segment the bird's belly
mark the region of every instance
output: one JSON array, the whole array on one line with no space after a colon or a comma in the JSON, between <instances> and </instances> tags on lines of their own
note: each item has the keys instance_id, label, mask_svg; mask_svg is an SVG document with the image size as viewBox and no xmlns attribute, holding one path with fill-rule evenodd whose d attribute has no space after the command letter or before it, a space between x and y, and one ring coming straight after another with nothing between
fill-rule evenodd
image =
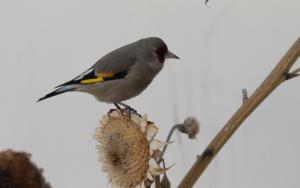
<instances>
[{"instance_id":1,"label":"bird's belly","mask_svg":"<svg viewBox=\"0 0 300 188\"><path fill-rule=\"evenodd\" d=\"M150 84L152 80L148 79L136 79L134 80L126 79L118 80L113 80L94 84L89 87L88 87L82 92L86 92L89 93L93 95L100 101L110 103L116 103L127 100L138 95Z\"/></svg>"}]
</instances>

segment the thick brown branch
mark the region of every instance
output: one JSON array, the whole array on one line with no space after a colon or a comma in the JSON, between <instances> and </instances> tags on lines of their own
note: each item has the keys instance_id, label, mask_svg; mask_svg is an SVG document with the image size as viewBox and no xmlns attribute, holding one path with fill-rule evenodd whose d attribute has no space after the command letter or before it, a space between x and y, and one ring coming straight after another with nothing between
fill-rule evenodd
<instances>
[{"instance_id":1,"label":"thick brown branch","mask_svg":"<svg viewBox=\"0 0 300 188\"><path fill-rule=\"evenodd\" d=\"M183 179L178 187L181 188L188 188L192 187L209 164L216 155L236 130L242 123L270 93L280 85L283 81L287 80L286 73L289 73L290 69L300 55L300 37L297 40L268 76L250 97L245 102L230 119L225 125L211 142L202 154L197 160L189 171Z\"/></svg>"}]
</instances>

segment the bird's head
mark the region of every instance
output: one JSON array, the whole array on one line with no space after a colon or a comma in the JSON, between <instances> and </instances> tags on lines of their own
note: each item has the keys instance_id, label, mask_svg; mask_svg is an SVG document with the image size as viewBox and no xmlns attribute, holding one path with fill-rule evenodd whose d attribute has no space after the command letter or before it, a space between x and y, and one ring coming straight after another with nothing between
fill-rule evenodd
<instances>
[{"instance_id":1,"label":"bird's head","mask_svg":"<svg viewBox=\"0 0 300 188\"><path fill-rule=\"evenodd\" d=\"M148 49L158 58L159 62L163 64L165 61L165 59L171 58L178 59L180 58L173 53L169 51L167 46L163 40L159 38L155 37L150 37L148 38L142 39L144 40L144 44L147 49Z\"/></svg>"}]
</instances>

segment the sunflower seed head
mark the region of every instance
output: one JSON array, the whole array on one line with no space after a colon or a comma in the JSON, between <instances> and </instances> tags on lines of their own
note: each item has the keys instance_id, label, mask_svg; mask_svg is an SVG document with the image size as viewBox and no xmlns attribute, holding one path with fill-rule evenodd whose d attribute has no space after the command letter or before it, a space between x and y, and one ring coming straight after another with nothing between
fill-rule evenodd
<instances>
[{"instance_id":1,"label":"sunflower seed head","mask_svg":"<svg viewBox=\"0 0 300 188\"><path fill-rule=\"evenodd\" d=\"M123 188L136 187L142 185L144 186L150 182L153 182L153 176L162 174L167 170L162 168L156 163L153 155L158 152L160 148L167 144L154 138L158 131L158 129L153 122L148 121L146 114L142 118L133 112L129 115L122 113L118 110L112 110L105 116L104 116L100 122L100 126L96 128L96 131L93 137L98 141L99 159L102 164L103 171L106 172L109 180L113 186L118 186Z\"/></svg>"}]
</instances>

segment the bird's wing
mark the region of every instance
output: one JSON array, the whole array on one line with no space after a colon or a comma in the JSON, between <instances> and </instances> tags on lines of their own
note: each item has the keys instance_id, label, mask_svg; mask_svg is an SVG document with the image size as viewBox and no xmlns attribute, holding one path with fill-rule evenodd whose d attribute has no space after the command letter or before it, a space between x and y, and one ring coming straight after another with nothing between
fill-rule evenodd
<instances>
[{"instance_id":1,"label":"bird's wing","mask_svg":"<svg viewBox=\"0 0 300 188\"><path fill-rule=\"evenodd\" d=\"M96 62L92 67L75 78L74 79L67 82L56 87L60 87L75 84L89 84L106 81L125 78L129 71L130 67L136 63L136 58L132 55L129 53L124 53L123 49L121 48L120 48L108 54Z\"/></svg>"},{"instance_id":2,"label":"bird's wing","mask_svg":"<svg viewBox=\"0 0 300 188\"><path fill-rule=\"evenodd\" d=\"M134 64L135 64L137 59L136 56L135 52L136 50L132 44L129 44L113 51L104 56L93 65L93 69L94 68L96 73L106 72L117 73L122 71L127 70Z\"/></svg>"}]
</instances>

